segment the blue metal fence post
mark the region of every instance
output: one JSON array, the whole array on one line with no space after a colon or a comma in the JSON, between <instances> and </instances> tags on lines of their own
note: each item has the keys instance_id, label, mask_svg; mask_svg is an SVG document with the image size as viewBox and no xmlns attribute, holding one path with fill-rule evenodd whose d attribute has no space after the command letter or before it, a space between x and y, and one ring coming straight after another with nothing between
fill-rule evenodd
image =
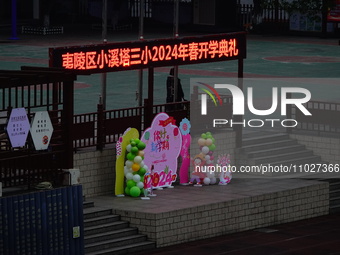
<instances>
[{"instance_id":1,"label":"blue metal fence post","mask_svg":"<svg viewBox=\"0 0 340 255\"><path fill-rule=\"evenodd\" d=\"M17 2L16 0L12 0L11 5L11 24L11 37L8 39L13 40L18 40L19 38L17 36Z\"/></svg>"}]
</instances>

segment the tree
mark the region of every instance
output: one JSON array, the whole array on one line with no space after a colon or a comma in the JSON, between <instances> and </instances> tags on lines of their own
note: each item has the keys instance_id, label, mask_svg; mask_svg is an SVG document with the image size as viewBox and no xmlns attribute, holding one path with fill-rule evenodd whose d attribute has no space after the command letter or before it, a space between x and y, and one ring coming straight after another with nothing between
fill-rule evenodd
<instances>
[{"instance_id":1,"label":"tree","mask_svg":"<svg viewBox=\"0 0 340 255\"><path fill-rule=\"evenodd\" d=\"M293 12L297 11L303 14L307 14L311 16L314 16L319 13L335 6L335 0L253 0L254 6L254 14L262 14L263 9L270 8L280 7L286 10L290 14Z\"/></svg>"},{"instance_id":2,"label":"tree","mask_svg":"<svg viewBox=\"0 0 340 255\"><path fill-rule=\"evenodd\" d=\"M311 18L317 18L320 13L322 14L323 23L323 32L325 32L327 19L327 14L330 8L335 7L335 0L253 0L254 5L253 22L254 25L258 24L256 21L258 20L258 16L262 15L263 9L271 8L277 10L279 7L287 11L290 16L293 12L298 12L302 14L305 14Z\"/></svg>"}]
</instances>

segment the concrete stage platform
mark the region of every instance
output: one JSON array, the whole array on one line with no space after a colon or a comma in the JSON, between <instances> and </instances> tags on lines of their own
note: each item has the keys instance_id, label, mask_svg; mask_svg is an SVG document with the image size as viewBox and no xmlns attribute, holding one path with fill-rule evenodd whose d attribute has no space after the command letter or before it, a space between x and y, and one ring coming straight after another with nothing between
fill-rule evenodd
<instances>
[{"instance_id":1,"label":"concrete stage platform","mask_svg":"<svg viewBox=\"0 0 340 255\"><path fill-rule=\"evenodd\" d=\"M327 182L313 180L291 179L234 179L226 186L213 185L200 187L175 185L173 189L155 190L157 196L147 200L141 200L140 198L107 196L93 197L87 199L95 202L95 207L112 208L114 213L121 215L121 219L129 221L131 226L139 228L140 233L147 235L150 240L155 241L158 247L162 247L197 240L253 229L325 215L329 214L329 187Z\"/></svg>"}]
</instances>

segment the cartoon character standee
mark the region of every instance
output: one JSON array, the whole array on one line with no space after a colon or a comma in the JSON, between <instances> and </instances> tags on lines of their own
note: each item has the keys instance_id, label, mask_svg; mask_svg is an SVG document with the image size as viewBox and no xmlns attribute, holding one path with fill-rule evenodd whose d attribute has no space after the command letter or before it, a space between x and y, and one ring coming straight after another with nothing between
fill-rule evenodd
<instances>
[{"instance_id":1,"label":"cartoon character standee","mask_svg":"<svg viewBox=\"0 0 340 255\"><path fill-rule=\"evenodd\" d=\"M189 153L191 140L190 130L191 126L190 121L186 118L184 118L181 122L179 128L182 135L182 145L180 153L180 155L182 158L182 162L179 173L180 179L180 184L183 185L187 185L189 181L188 174L188 173L190 166L190 151Z\"/></svg>"},{"instance_id":2,"label":"cartoon character standee","mask_svg":"<svg viewBox=\"0 0 340 255\"><path fill-rule=\"evenodd\" d=\"M220 178L219 186L220 185L226 185L230 182L232 178L232 174L229 167L231 162L230 155L231 154L226 154L228 155L219 155L217 163L225 170L221 171L219 178Z\"/></svg>"},{"instance_id":3,"label":"cartoon character standee","mask_svg":"<svg viewBox=\"0 0 340 255\"><path fill-rule=\"evenodd\" d=\"M199 154L197 155L196 155L192 161L193 165L193 170L191 174L191 178L189 182L189 184L194 184L195 181L196 183L195 187L196 186L201 186L202 182L202 181L206 176L201 170L201 169L205 164L205 160L203 156Z\"/></svg>"}]
</instances>

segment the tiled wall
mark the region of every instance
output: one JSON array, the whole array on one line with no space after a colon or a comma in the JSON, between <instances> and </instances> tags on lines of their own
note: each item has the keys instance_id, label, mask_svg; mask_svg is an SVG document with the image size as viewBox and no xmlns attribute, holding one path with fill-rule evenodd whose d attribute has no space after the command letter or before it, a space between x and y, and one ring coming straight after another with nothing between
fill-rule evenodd
<instances>
[{"instance_id":1,"label":"tiled wall","mask_svg":"<svg viewBox=\"0 0 340 255\"><path fill-rule=\"evenodd\" d=\"M74 168L80 169L80 182L83 186L83 194L87 197L96 196L106 194L114 193L115 169L116 149L105 149L101 151L88 151L78 152L74 154Z\"/></svg>"}]
</instances>

